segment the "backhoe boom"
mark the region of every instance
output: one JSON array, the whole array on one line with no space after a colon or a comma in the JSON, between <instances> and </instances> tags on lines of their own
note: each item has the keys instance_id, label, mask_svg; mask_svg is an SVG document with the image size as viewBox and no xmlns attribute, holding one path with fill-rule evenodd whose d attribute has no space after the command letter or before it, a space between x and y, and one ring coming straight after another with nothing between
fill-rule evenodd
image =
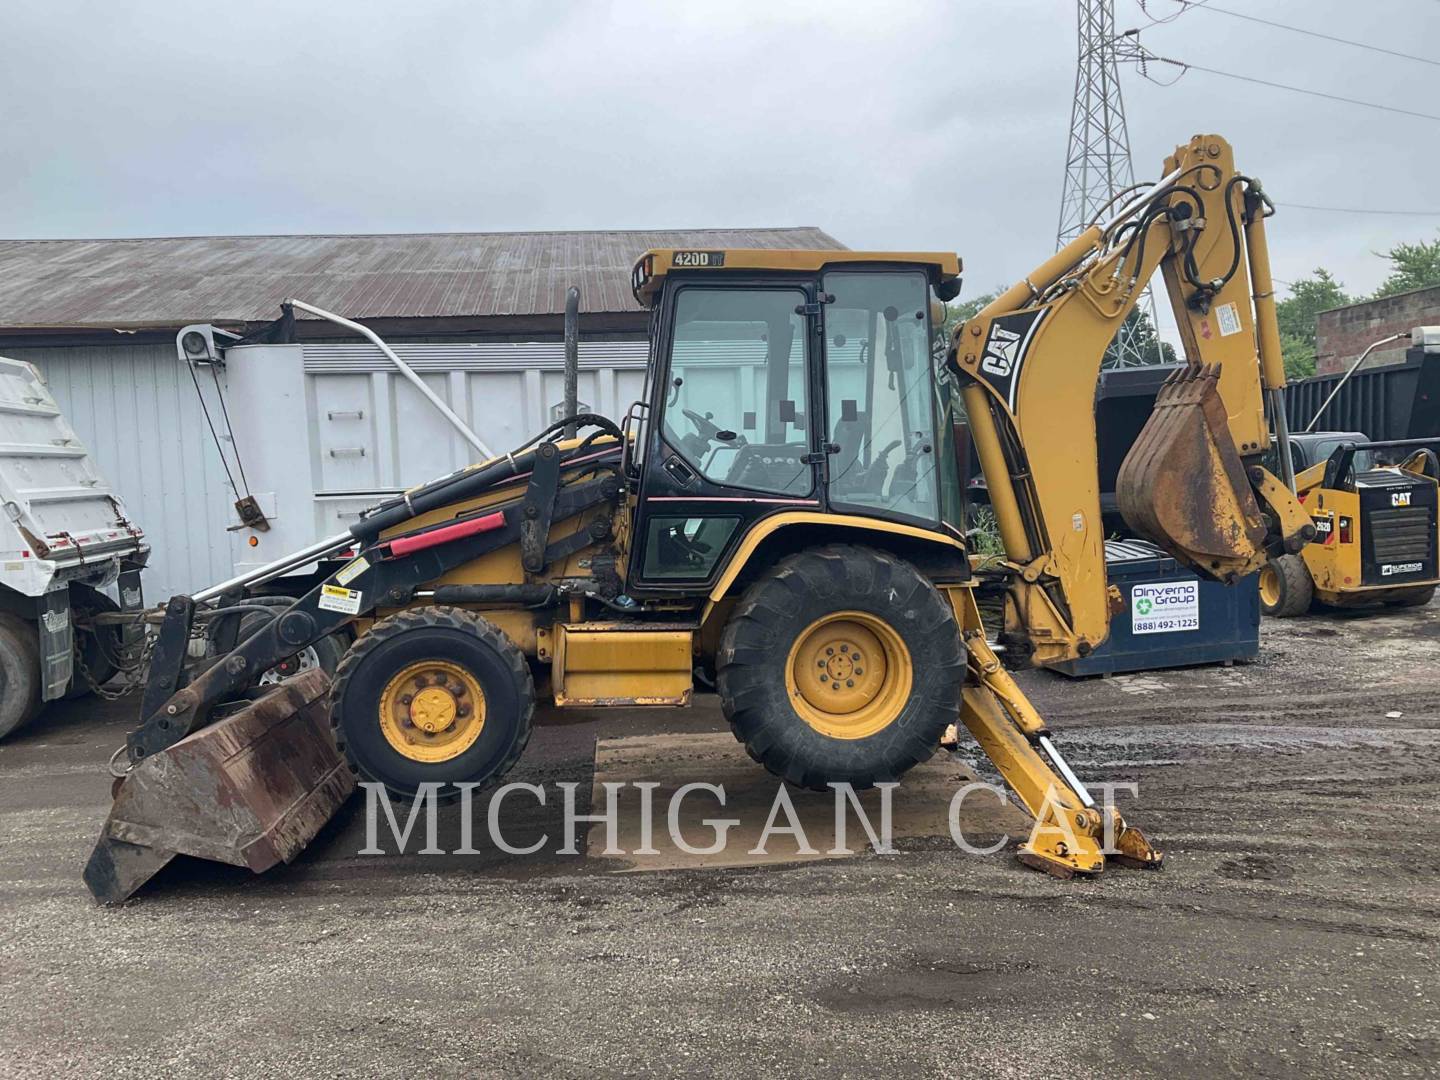
<instances>
[{"instance_id":1,"label":"backhoe boom","mask_svg":"<svg viewBox=\"0 0 1440 1080\"><path fill-rule=\"evenodd\" d=\"M1011 571L1006 617L1007 641L1025 643L1038 663L1085 657L1107 637L1111 603L1106 581L1093 400L1102 360L1157 268L1162 270L1189 364L1164 389L1151 420L1122 466L1117 498L1130 525L1206 576L1229 582L1260 569L1270 552L1298 550L1315 532L1288 483L1264 470L1259 461L1271 445L1270 419L1285 454L1284 379L1264 231L1270 205L1257 182L1236 171L1230 146L1218 136L1203 135L1178 148L1165 164L1165 179L1125 204L1109 222L1096 223L954 331L950 352Z\"/></svg>"}]
</instances>

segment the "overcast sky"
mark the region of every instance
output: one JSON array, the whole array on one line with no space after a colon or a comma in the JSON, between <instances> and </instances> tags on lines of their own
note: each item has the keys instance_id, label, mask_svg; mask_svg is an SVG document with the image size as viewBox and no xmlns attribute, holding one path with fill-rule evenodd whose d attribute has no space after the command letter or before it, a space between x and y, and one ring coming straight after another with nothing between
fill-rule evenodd
<instances>
[{"instance_id":1,"label":"overcast sky","mask_svg":"<svg viewBox=\"0 0 1440 1080\"><path fill-rule=\"evenodd\" d=\"M1023 274L1053 249L1075 66L1075 4L1066 0L598 2L375 0L0 0L0 162L0 236L107 237L248 233L463 231L625 227L821 226L850 247L953 249L965 259L970 294ZM1167 89L1122 72L1137 175L1155 176L1167 151L1199 130L1223 133L1236 145L1239 168L1261 178L1277 202L1380 209L1440 210L1440 122L1330 102L1192 72ZM1196 10L1141 34L1151 51L1210 67L1438 114L1437 69ZM1337 214L1283 208L1270 233L1276 276L1287 280L1326 264L1354 291L1374 288L1386 267L1373 253L1401 240L1434 237L1440 218ZM1440 58L1440 1L1422 0L1211 0L1217 6L1405 51ZM1116 0L1120 28L1148 24L1136 0ZM1173 13L1174 0L1149 0L1153 15Z\"/></svg>"}]
</instances>

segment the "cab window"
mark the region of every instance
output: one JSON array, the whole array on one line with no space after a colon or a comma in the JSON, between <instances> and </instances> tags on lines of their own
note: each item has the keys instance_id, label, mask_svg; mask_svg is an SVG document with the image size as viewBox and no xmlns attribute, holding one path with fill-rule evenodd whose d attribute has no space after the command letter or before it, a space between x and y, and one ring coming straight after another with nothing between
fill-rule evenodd
<instances>
[{"instance_id":1,"label":"cab window","mask_svg":"<svg viewBox=\"0 0 1440 1080\"><path fill-rule=\"evenodd\" d=\"M937 520L937 450L934 393L928 320L928 282L923 272L841 272L824 275L823 290L833 299L825 305L826 371L830 441L836 449L830 459L830 503L932 521Z\"/></svg>"},{"instance_id":2,"label":"cab window","mask_svg":"<svg viewBox=\"0 0 1440 1080\"><path fill-rule=\"evenodd\" d=\"M809 451L808 421L811 414L806 373L806 323L796 309L806 303L805 292L794 289L717 289L693 287L682 289L676 296L673 339L665 388L663 431L666 442L705 478L718 484L790 496L809 496L813 487L813 467L805 461Z\"/></svg>"}]
</instances>

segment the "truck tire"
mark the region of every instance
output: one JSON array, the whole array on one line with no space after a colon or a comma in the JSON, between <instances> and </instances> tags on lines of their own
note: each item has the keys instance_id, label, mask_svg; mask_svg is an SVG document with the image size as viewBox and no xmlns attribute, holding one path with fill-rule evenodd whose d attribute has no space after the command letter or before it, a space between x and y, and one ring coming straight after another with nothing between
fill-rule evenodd
<instances>
[{"instance_id":1,"label":"truck tire","mask_svg":"<svg viewBox=\"0 0 1440 1080\"><path fill-rule=\"evenodd\" d=\"M38 634L34 625L14 615L0 612L0 739L22 727L36 717L42 709L40 658Z\"/></svg>"},{"instance_id":2,"label":"truck tire","mask_svg":"<svg viewBox=\"0 0 1440 1080\"><path fill-rule=\"evenodd\" d=\"M1262 610L1265 615L1273 617L1291 617L1309 612L1314 596L1314 584L1308 569L1299 555L1289 554L1271 559L1260 573L1259 589Z\"/></svg>"},{"instance_id":3,"label":"truck tire","mask_svg":"<svg viewBox=\"0 0 1440 1080\"><path fill-rule=\"evenodd\" d=\"M76 627L74 634L74 646L77 658L69 687L63 696L64 700L74 700L92 694L95 685L103 685L115 675L117 668L114 658L119 654L122 638L120 626L107 626L83 631ZM88 586L72 584L70 588L71 616L120 611L119 606L105 594ZM81 669L80 659L90 674L88 679Z\"/></svg>"},{"instance_id":4,"label":"truck tire","mask_svg":"<svg viewBox=\"0 0 1440 1080\"><path fill-rule=\"evenodd\" d=\"M445 785L496 782L515 765L530 738L535 694L530 668L519 648L489 621L456 607L433 606L403 611L379 621L345 653L331 688L331 721L337 744L360 780L383 783L394 796L413 797L424 782ZM459 797L459 791L441 787L440 799Z\"/></svg>"},{"instance_id":5,"label":"truck tire","mask_svg":"<svg viewBox=\"0 0 1440 1080\"><path fill-rule=\"evenodd\" d=\"M1390 606L1405 608L1423 607L1429 604L1435 595L1436 589L1434 584L1394 598L1388 602Z\"/></svg>"},{"instance_id":6,"label":"truck tire","mask_svg":"<svg viewBox=\"0 0 1440 1080\"><path fill-rule=\"evenodd\" d=\"M883 551L833 544L787 557L746 590L722 632L717 662L717 686L726 718L752 758L792 785L817 789L842 781L859 789L894 780L933 755L947 726L958 723L966 656L951 607L938 590L909 564Z\"/></svg>"}]
</instances>

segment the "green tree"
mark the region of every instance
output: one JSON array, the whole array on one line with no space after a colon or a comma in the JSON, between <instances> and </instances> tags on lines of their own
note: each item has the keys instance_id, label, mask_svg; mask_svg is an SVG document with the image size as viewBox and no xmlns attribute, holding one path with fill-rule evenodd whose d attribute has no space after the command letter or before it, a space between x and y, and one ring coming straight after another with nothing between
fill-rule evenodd
<instances>
[{"instance_id":1,"label":"green tree","mask_svg":"<svg viewBox=\"0 0 1440 1080\"><path fill-rule=\"evenodd\" d=\"M1315 346L1311 340L1282 332L1280 337L1284 370L1287 380L1298 380L1307 378L1315 374L1316 368Z\"/></svg>"},{"instance_id":2,"label":"green tree","mask_svg":"<svg viewBox=\"0 0 1440 1080\"><path fill-rule=\"evenodd\" d=\"M1391 263L1391 272L1374 295L1378 298L1419 288L1440 285L1440 236L1435 241L1398 244L1382 255Z\"/></svg>"},{"instance_id":3,"label":"green tree","mask_svg":"<svg viewBox=\"0 0 1440 1080\"><path fill-rule=\"evenodd\" d=\"M932 346L933 355L938 363L948 349L951 337L957 327L975 315L995 298L1005 287L1001 286L994 291L966 300L957 300L946 303L943 319L933 327L934 336Z\"/></svg>"},{"instance_id":4,"label":"green tree","mask_svg":"<svg viewBox=\"0 0 1440 1080\"><path fill-rule=\"evenodd\" d=\"M993 301L1000 292L1004 291L1005 286L999 286L990 292L969 299L952 301L946 304L944 320L937 329L947 344L950 336L956 327L976 315L980 310Z\"/></svg>"},{"instance_id":5,"label":"green tree","mask_svg":"<svg viewBox=\"0 0 1440 1080\"><path fill-rule=\"evenodd\" d=\"M1286 377L1303 378L1315 373L1316 321L1319 312L1351 304L1355 299L1346 293L1342 284L1323 268L1317 268L1309 275L1290 284L1290 295L1276 304Z\"/></svg>"},{"instance_id":6,"label":"green tree","mask_svg":"<svg viewBox=\"0 0 1440 1080\"><path fill-rule=\"evenodd\" d=\"M1129 331L1132 348L1142 356L1142 362L1146 364L1172 364L1177 362L1175 350L1170 344L1161 340L1149 315L1137 306L1126 317L1121 333ZM1115 366L1119 356L1119 347L1115 340L1107 348L1102 365L1107 368Z\"/></svg>"}]
</instances>

